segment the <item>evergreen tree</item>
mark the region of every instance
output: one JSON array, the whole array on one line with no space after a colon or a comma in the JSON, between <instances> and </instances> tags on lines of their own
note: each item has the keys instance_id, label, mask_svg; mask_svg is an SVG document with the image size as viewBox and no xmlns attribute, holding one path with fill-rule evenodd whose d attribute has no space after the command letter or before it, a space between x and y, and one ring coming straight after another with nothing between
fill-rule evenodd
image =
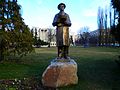
<instances>
[{"instance_id":1,"label":"evergreen tree","mask_svg":"<svg viewBox=\"0 0 120 90\"><path fill-rule=\"evenodd\" d=\"M0 19L0 24L2 27L0 31L0 60L4 60L4 57L12 54L21 56L25 55L33 50L32 45L32 33L31 35L29 27L24 23L24 22L20 12L21 6L17 4L17 0L1 0L0 3L0 11L1 9L0 16L1 16Z\"/></svg>"},{"instance_id":2,"label":"evergreen tree","mask_svg":"<svg viewBox=\"0 0 120 90\"><path fill-rule=\"evenodd\" d=\"M120 0L111 0L112 5L114 9L114 22L112 27L111 28L111 32L114 37L115 37L116 41L118 41L119 45L120 48L120 7L119 3L120 5ZM119 55L117 60L115 60L120 66L120 55ZM116 18L117 20L117 25L116 22Z\"/></svg>"},{"instance_id":3,"label":"evergreen tree","mask_svg":"<svg viewBox=\"0 0 120 90\"><path fill-rule=\"evenodd\" d=\"M119 3L120 5L120 0L111 0L111 3L113 7L115 12L116 12L114 18L114 22L111 28L111 32L114 37L115 37L116 41L118 41L118 42L120 46L120 7ZM117 19L117 24L116 22Z\"/></svg>"}]
</instances>

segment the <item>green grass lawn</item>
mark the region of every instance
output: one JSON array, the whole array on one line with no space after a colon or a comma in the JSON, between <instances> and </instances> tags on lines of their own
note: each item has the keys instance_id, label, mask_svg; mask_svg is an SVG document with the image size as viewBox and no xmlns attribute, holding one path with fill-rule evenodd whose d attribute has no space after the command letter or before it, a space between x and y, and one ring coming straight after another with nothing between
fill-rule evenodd
<instances>
[{"instance_id":1,"label":"green grass lawn","mask_svg":"<svg viewBox=\"0 0 120 90\"><path fill-rule=\"evenodd\" d=\"M79 81L77 85L68 86L63 88L58 88L61 90L120 90L120 67L116 64L114 60L116 59L120 52L120 48L114 48L96 47L85 48L79 47L70 47L70 57L74 59L77 62L78 66L78 75ZM46 68L50 63L51 60L55 58L56 58L57 54L56 52L57 52L56 48L52 48L54 47L50 48L36 48L34 52L26 56L21 59L21 62L18 63L9 61L5 61L0 63L0 79L9 79L22 78L27 77L25 78L32 77L37 77L41 78L42 74Z\"/></svg>"}]
</instances>

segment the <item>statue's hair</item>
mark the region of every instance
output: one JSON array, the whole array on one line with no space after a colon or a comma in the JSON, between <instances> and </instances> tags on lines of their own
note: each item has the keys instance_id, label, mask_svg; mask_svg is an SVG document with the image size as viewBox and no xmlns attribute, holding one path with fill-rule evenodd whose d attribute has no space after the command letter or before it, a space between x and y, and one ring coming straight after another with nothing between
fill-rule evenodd
<instances>
[{"instance_id":1,"label":"statue's hair","mask_svg":"<svg viewBox=\"0 0 120 90\"><path fill-rule=\"evenodd\" d=\"M60 5L64 5L64 8L66 8L66 5L64 3L60 3L58 6L58 9L60 9Z\"/></svg>"}]
</instances>

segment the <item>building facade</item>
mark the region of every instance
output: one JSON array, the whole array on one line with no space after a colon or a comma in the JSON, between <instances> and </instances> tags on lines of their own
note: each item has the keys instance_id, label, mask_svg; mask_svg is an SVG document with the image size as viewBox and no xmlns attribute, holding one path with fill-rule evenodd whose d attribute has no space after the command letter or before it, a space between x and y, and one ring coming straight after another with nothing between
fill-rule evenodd
<instances>
[{"instance_id":1,"label":"building facade","mask_svg":"<svg viewBox=\"0 0 120 90\"><path fill-rule=\"evenodd\" d=\"M35 37L36 35L37 39L43 40L42 41L50 43L51 46L56 46L56 36L55 29L49 28L45 28L33 27L31 30L32 34L33 32L33 37Z\"/></svg>"}]
</instances>

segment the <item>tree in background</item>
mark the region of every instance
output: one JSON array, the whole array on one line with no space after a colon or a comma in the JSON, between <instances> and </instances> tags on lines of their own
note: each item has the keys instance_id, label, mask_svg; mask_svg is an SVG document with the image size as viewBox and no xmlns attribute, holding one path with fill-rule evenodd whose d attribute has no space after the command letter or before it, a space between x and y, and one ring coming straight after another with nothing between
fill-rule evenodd
<instances>
[{"instance_id":1,"label":"tree in background","mask_svg":"<svg viewBox=\"0 0 120 90\"><path fill-rule=\"evenodd\" d=\"M109 36L108 27L107 23L108 25L108 13L107 8L105 8L105 12L104 15L105 13L104 18L104 24L105 32L104 30L105 36L105 46L108 46L108 38Z\"/></svg>"},{"instance_id":2,"label":"tree in background","mask_svg":"<svg viewBox=\"0 0 120 90\"><path fill-rule=\"evenodd\" d=\"M49 42L48 47L50 47L50 43L53 41L54 43L55 39L54 41L55 36L54 29L50 28L48 32L48 44Z\"/></svg>"},{"instance_id":3,"label":"tree in background","mask_svg":"<svg viewBox=\"0 0 120 90\"><path fill-rule=\"evenodd\" d=\"M120 48L120 7L119 3L120 5L120 0L111 0L111 3L114 9L114 21L112 26L111 24L111 33L115 38L116 41L118 41L119 45ZM115 60L120 66L120 55L119 55L117 60Z\"/></svg>"},{"instance_id":4,"label":"tree in background","mask_svg":"<svg viewBox=\"0 0 120 90\"><path fill-rule=\"evenodd\" d=\"M32 45L33 41L32 43L32 33L31 35L29 27L24 23L22 16L21 18L21 16L20 9L21 11L21 6L17 4L17 0L0 0L0 27L1 25L0 34L0 61L5 59L6 56L13 55L17 55L21 57L25 55L33 50Z\"/></svg>"},{"instance_id":5,"label":"tree in background","mask_svg":"<svg viewBox=\"0 0 120 90\"><path fill-rule=\"evenodd\" d=\"M111 34L111 30L112 24L114 26L116 21L115 18L116 13L115 10L113 11L110 6L109 11L108 13L108 8L105 8L105 10L99 7L98 12L98 17L97 21L98 25L99 37L99 46L111 46L111 45L115 46L115 40L113 36ZM110 28L109 26L110 24Z\"/></svg>"},{"instance_id":6,"label":"tree in background","mask_svg":"<svg viewBox=\"0 0 120 90\"><path fill-rule=\"evenodd\" d=\"M37 47L38 43L37 40L38 40L37 38L38 32L37 33L37 28L35 28L35 36L33 38L34 42L34 46L35 44Z\"/></svg>"},{"instance_id":7,"label":"tree in background","mask_svg":"<svg viewBox=\"0 0 120 90\"><path fill-rule=\"evenodd\" d=\"M111 0L111 3L114 9L114 22L111 28L111 33L115 38L116 42L117 40L120 46L120 0ZM117 19L117 23L116 21Z\"/></svg>"},{"instance_id":8,"label":"tree in background","mask_svg":"<svg viewBox=\"0 0 120 90\"><path fill-rule=\"evenodd\" d=\"M90 36L89 41L90 46L98 46L99 42L98 43L99 39L99 35L97 30L90 32Z\"/></svg>"},{"instance_id":9,"label":"tree in background","mask_svg":"<svg viewBox=\"0 0 120 90\"><path fill-rule=\"evenodd\" d=\"M103 46L103 38L102 40L103 36L104 24L104 16L103 9L99 7L98 10L98 15L97 20L99 33L99 45L100 47L102 43Z\"/></svg>"},{"instance_id":10,"label":"tree in background","mask_svg":"<svg viewBox=\"0 0 120 90\"><path fill-rule=\"evenodd\" d=\"M89 45L89 37L90 39L89 27L87 26L83 27L82 27L79 32L83 46L86 47L90 46Z\"/></svg>"}]
</instances>

